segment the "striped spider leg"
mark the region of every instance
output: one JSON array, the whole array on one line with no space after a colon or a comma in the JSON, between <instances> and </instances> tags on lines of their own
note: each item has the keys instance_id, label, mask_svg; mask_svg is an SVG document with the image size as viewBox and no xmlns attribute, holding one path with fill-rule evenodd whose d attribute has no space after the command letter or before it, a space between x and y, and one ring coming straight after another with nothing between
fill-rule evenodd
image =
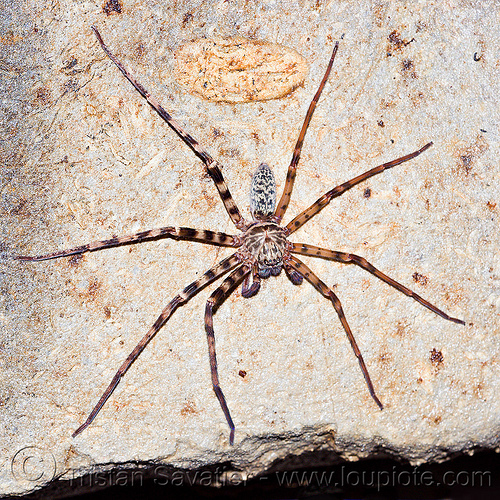
<instances>
[{"instance_id":1,"label":"striped spider leg","mask_svg":"<svg viewBox=\"0 0 500 500\"><path fill-rule=\"evenodd\" d=\"M241 255L237 252L210 269L200 278L190 284L177 294L165 308L146 334L140 341L121 366L84 423L72 434L74 438L91 424L113 392L122 378L147 345L168 320L178 307L186 303L201 290L231 270L237 268L210 297L207 304L206 327L213 387L231 430L230 439L232 445L234 438L234 426L223 394L218 381L214 334L212 324L212 314L222 303L228 294L250 271L250 266L244 264ZM77 247L36 256L15 256L18 261L40 261L81 254L117 246L137 243L164 237L180 240L187 240L220 246L239 247L242 243L240 238L220 232L168 226L124 236L91 242ZM233 223L240 229L247 225L233 199L222 176L220 166L199 144L194 138L183 129L145 88L133 76L110 51L96 28L92 28L103 50L135 88L160 116L203 162L218 190L223 203Z\"/></svg>"},{"instance_id":2,"label":"striped spider leg","mask_svg":"<svg viewBox=\"0 0 500 500\"><path fill-rule=\"evenodd\" d=\"M465 326L465 321L450 316L414 292L383 273L362 257L353 254L320 248L309 244L289 242L288 253L284 261L285 268L289 273L294 272L307 280L326 298L331 301L337 313L359 363L371 396L382 410L383 406L376 394L364 360L343 311L340 300L330 288L324 283L302 262L292 254L299 254L326 259L348 264L354 264L364 269L404 294L412 298L428 309L445 319ZM365 180L386 170L416 157L433 145L432 141L414 152L376 167L332 189L322 196L318 200L287 224L288 235L296 231L329 204L332 199L341 195L354 186ZM287 201L281 209L286 211Z\"/></svg>"},{"instance_id":3,"label":"striped spider leg","mask_svg":"<svg viewBox=\"0 0 500 500\"><path fill-rule=\"evenodd\" d=\"M237 270L241 270L240 261L237 255L233 254L203 274L203 276L190 284L177 294L165 308L155 322L129 355L120 367L105 391L85 421L78 429L73 432L72 437L75 437L90 425L113 392L120 381L133 363L139 356L151 340L163 326L177 309L180 306L186 303L196 294L211 283L235 267L240 266ZM219 399L225 415L229 415L223 394L219 388L220 394L216 393ZM211 367L214 367L212 371L216 369L215 351L214 349L213 360L211 356Z\"/></svg>"},{"instance_id":4,"label":"striped spider leg","mask_svg":"<svg viewBox=\"0 0 500 500\"><path fill-rule=\"evenodd\" d=\"M201 290L237 266L236 277L248 272L246 267L242 264L240 255L234 254L215 266L198 279L179 292L165 308L152 326L123 363L85 422L73 433L73 438L90 425L113 392L119 382L150 341L168 320L178 307L186 303ZM134 234L97 241L72 248L36 256L17 256L16 259L22 261L40 261L81 254L117 246L138 243L144 241L166 237L178 240L187 240L216 245L232 247L237 247L241 245L239 238L220 232L191 229L191 228L167 226ZM219 166L192 136L185 131L141 84L129 73L115 56L110 52L96 28L92 27L101 47L135 88L157 112L160 116L193 151L204 163L207 170L214 182L226 209L235 226L239 228L246 224L225 183ZM207 312L207 335L213 381L218 380L215 353L213 329L208 328L213 314ZM214 389L231 428L231 443L233 440L234 428L221 388L214 383ZM213 308L218 308L233 278L229 277L211 298Z\"/></svg>"},{"instance_id":5,"label":"striped spider leg","mask_svg":"<svg viewBox=\"0 0 500 500\"><path fill-rule=\"evenodd\" d=\"M321 293L332 302L358 359L371 395L382 409L382 404L376 395L365 364L337 297L313 272L292 254L304 254L358 265L445 318L463 324L461 320L452 318L402 285L383 274L361 257L340 252L335 252L304 244L292 244L287 237L321 211L334 197L339 196L355 185L390 168L416 157L432 145L428 144L413 153L377 167L329 191L284 227L280 224L288 206L304 139L318 101L329 76L338 47L336 43L323 78L306 114L291 160L282 197L276 205L276 185L273 173L268 164L262 163L252 177L250 207L252 218L249 222L243 218L226 185L219 165L163 108L108 49L96 28L92 27L102 49L134 87L167 124L202 161L213 180L228 214L240 233L234 236L219 232L173 227L169 226L111 239L98 241L70 249L33 257L19 256L18 261L40 261L98 250L111 247L165 237L236 248L236 252L216 265L177 294L165 308L152 326L123 363L87 419L72 435L77 435L92 423L122 378L150 341L165 324L178 307L186 303L201 290L227 273L233 271L210 296L206 304L205 317L212 385L230 430L229 442L233 445L235 428L225 397L220 386L218 374L213 323L213 315L236 287L242 282L242 297L249 298L259 293L262 279L280 275L283 268L293 285L300 285L305 278Z\"/></svg>"},{"instance_id":6,"label":"striped spider leg","mask_svg":"<svg viewBox=\"0 0 500 500\"><path fill-rule=\"evenodd\" d=\"M176 295L164 309L155 322L120 367L105 391L85 421L71 436L75 437L91 424L115 389L121 379L148 344L173 314L179 306L186 304L191 298L208 285L236 267L240 270L246 270L237 254L233 254L216 265L206 272L197 280L191 283ZM232 247L239 246L239 242L232 236L224 233L186 228L164 227L141 232L135 234L97 241L91 243L68 249L37 256L15 256L18 261L40 261L81 254L88 252L165 237L169 237L178 240L187 240L216 245ZM229 423L231 421L222 392L219 387L220 395L216 392ZM211 366L216 371L215 350L211 356Z\"/></svg>"},{"instance_id":7,"label":"striped spider leg","mask_svg":"<svg viewBox=\"0 0 500 500\"><path fill-rule=\"evenodd\" d=\"M290 243L288 249L290 253L284 261L284 266L307 280L324 296L332 302L359 362L371 396L382 410L383 406L376 394L363 358L343 311L340 301L333 291L324 283L302 262L291 254L300 254L359 266L404 294L412 298L428 309L445 319L465 326L465 321L450 316L414 292L383 273L362 257L353 254L325 249L302 243ZM328 205L332 199L339 196L357 184L388 169L414 158L432 146L432 141L417 151L376 167L332 189L287 224L288 234L292 234ZM288 208L286 203L284 209Z\"/></svg>"},{"instance_id":8,"label":"striped spider leg","mask_svg":"<svg viewBox=\"0 0 500 500\"><path fill-rule=\"evenodd\" d=\"M219 164L200 145L190 134L185 131L159 103L136 79L122 64L108 48L105 44L99 32L96 27L91 26L103 50L107 55L139 93L145 98L148 103L159 115L167 124L203 162L208 173L213 180L217 188L228 213L235 226L239 229L244 226L245 222L228 189L223 178Z\"/></svg>"}]
</instances>

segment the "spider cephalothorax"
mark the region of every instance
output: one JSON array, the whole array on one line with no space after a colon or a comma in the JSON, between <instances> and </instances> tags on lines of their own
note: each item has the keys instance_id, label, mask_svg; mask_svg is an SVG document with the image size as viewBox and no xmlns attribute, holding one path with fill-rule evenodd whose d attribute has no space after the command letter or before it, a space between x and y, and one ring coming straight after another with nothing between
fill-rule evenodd
<instances>
[{"instance_id":1,"label":"spider cephalothorax","mask_svg":"<svg viewBox=\"0 0 500 500\"><path fill-rule=\"evenodd\" d=\"M102 48L123 74L159 115L204 163L218 190L227 212L235 226L243 232L236 236L218 232L169 226L107 240L98 241L70 249L33 257L19 256L18 260L37 261L77 254L162 237L172 238L178 240L193 240L208 244L237 248L236 252L223 260L177 294L165 308L146 334L123 363L87 419L72 435L77 435L90 425L114 390L123 376L151 340L177 309L206 286L230 271L233 271L210 296L206 304L205 320L213 389L218 399L230 430L229 442L233 444L235 427L219 382L216 357L213 324L213 314L237 285L242 282L242 296L249 297L256 294L260 287L260 279L279 275L283 268L293 284L300 285L305 277L326 299L332 302L359 362L371 396L382 410L382 404L376 395L361 353L344 314L340 301L331 288L321 281L295 254L312 256L343 263L357 265L440 316L455 323L465 324L462 320L450 316L412 291L381 272L363 258L353 254L325 249L302 243L292 243L287 238L329 204L331 200L361 182L386 170L418 156L433 144L429 142L419 150L374 168L330 190L285 226L280 225L289 203L305 134L317 103L331 70L338 46L338 41L334 47L326 72L310 105L296 144L288 171L282 196L276 207L276 185L272 171L266 164L261 164L253 176L251 190L251 211L253 220L249 223L244 220L225 183L218 163L169 114L124 67L105 45L97 29L92 27Z\"/></svg>"},{"instance_id":2,"label":"spider cephalothorax","mask_svg":"<svg viewBox=\"0 0 500 500\"><path fill-rule=\"evenodd\" d=\"M283 258L285 253L287 241L286 236L286 230L273 222L262 222L256 221L247 229L242 237L244 249L252 256L247 260L257 267L258 275L264 279L273 276L278 276L281 272L283 265ZM245 257L245 252L241 254Z\"/></svg>"}]
</instances>

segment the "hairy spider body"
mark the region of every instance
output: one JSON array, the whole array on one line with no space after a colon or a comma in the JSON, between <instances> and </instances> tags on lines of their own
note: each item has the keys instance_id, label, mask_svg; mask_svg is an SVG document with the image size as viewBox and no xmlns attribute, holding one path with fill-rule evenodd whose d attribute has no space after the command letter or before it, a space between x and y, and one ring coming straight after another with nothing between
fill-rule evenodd
<instances>
[{"instance_id":1,"label":"hairy spider body","mask_svg":"<svg viewBox=\"0 0 500 500\"><path fill-rule=\"evenodd\" d=\"M167 124L203 162L207 171L213 180L228 214L234 224L242 233L234 236L219 232L172 226L154 229L130 235L97 241L73 248L37 256L17 256L18 261L39 261L88 252L163 237L178 240L190 240L207 244L231 247L237 249L235 253L224 259L178 293L163 310L154 323L120 367L84 423L73 434L73 438L90 425L113 392L123 376L148 344L179 307L186 303L203 288L228 273L233 271L210 296L206 304L205 320L213 389L218 399L230 430L229 442L233 445L235 428L231 415L219 382L215 346L213 323L213 314L235 288L242 282L242 295L247 298L257 294L260 288L260 280L279 275L283 269L293 285L300 285L305 278L321 294L332 303L358 360L370 394L379 407L384 408L376 394L363 358L343 311L340 301L331 288L324 283L302 262L294 254L306 255L358 266L447 320L464 325L462 320L450 316L403 285L382 273L362 257L353 254L325 249L302 243L291 243L288 237L328 205L330 201L361 182L386 170L416 157L432 146L432 141L414 152L374 168L330 190L285 226L281 227L281 222L288 207L295 179L297 166L306 132L315 108L330 73L338 47L336 42L328 66L317 91L310 104L296 144L288 171L282 196L276 205L276 185L272 171L267 164L260 164L252 179L250 204L253 220L249 223L243 218L224 181L219 164L170 115L149 93L108 49L96 28L92 28L103 50L123 74Z\"/></svg>"}]
</instances>

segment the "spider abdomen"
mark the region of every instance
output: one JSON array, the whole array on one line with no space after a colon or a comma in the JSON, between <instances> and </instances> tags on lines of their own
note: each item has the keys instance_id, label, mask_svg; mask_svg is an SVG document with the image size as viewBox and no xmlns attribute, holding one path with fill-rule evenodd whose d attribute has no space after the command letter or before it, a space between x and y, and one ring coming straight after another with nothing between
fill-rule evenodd
<instances>
[{"instance_id":1,"label":"spider abdomen","mask_svg":"<svg viewBox=\"0 0 500 500\"><path fill-rule=\"evenodd\" d=\"M249 228L244 235L244 245L246 249L257 263L259 276L265 279L272 275L277 277L280 273L283 266L283 256L285 252L287 240L284 229L275 223L257 223Z\"/></svg>"},{"instance_id":2,"label":"spider abdomen","mask_svg":"<svg viewBox=\"0 0 500 500\"><path fill-rule=\"evenodd\" d=\"M250 207L252 215L254 219L261 220L266 217L270 217L274 214L276 203L276 184L273 172L267 164L261 163L252 177L250 196Z\"/></svg>"}]
</instances>

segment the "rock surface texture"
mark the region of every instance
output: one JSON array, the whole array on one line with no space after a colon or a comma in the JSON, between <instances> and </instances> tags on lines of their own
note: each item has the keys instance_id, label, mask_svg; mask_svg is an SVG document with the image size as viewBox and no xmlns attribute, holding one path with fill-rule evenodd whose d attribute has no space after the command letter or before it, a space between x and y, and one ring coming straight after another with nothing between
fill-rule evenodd
<instances>
[{"instance_id":1,"label":"rock surface texture","mask_svg":"<svg viewBox=\"0 0 500 500\"><path fill-rule=\"evenodd\" d=\"M1 9L3 65L2 78L1 260L0 493L19 494L43 486L54 477L68 479L129 464L160 464L188 471L222 464L246 477L261 473L277 461L306 453L312 466L315 453L331 462L388 453L416 464L499 444L500 412L500 247L499 146L500 102L498 2L423 2L407 6L405 2L287 2L286 10L277 2L160 1L39 3L29 0L14 10ZM336 41L341 40L336 60L306 137L286 223L331 188L374 167L434 142L425 153L350 190L292 236L290 240L357 254L454 317L464 319L466 326L449 323L359 268L306 257L305 261L338 295L385 410L381 411L369 395L361 370L332 305L306 283L294 287L284 274L265 281L258 295L246 300L237 289L217 312L214 322L220 378L236 427L235 444L230 447L228 427L211 386L204 321L205 301L215 288L214 284L177 311L131 368L92 425L74 439L70 435L83 422L126 357L175 294L230 253L230 249L166 239L44 262L18 262L11 256L37 254L161 226L185 226L237 234L202 163L160 119L105 56L89 26L96 25L110 48L140 81L224 167L223 175L244 216L250 218L248 195L252 174L262 161L272 166L281 192L298 133ZM192 39L239 37L282 44L304 57L310 70L302 86L284 98L240 104L210 102L186 93L174 80L174 52Z\"/></svg>"}]
</instances>

